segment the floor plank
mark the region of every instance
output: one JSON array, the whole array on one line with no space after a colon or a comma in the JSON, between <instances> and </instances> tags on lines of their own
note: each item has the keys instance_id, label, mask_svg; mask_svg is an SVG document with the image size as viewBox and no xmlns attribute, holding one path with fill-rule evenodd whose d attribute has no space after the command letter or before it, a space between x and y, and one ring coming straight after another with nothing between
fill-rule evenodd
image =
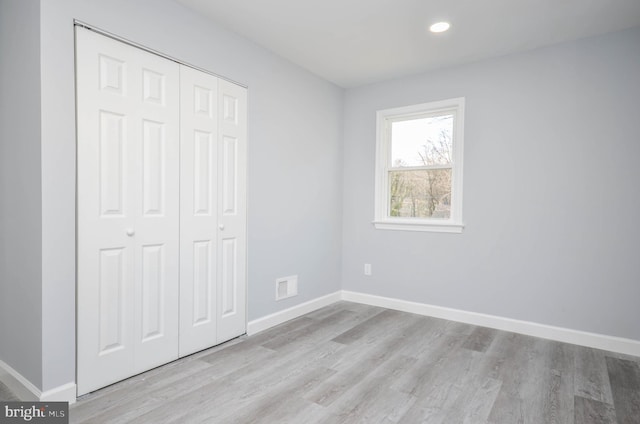
<instances>
[{"instance_id":1,"label":"floor plank","mask_svg":"<svg viewBox=\"0 0 640 424\"><path fill-rule=\"evenodd\" d=\"M609 381L609 377L604 352L598 350L585 347L576 347L575 357L575 395L609 404L613 404L613 400Z\"/></svg>"},{"instance_id":2,"label":"floor plank","mask_svg":"<svg viewBox=\"0 0 640 424\"><path fill-rule=\"evenodd\" d=\"M619 359L607 356L606 361L608 370L616 416L619 424L636 424L640 423L640 366L634 361Z\"/></svg>"},{"instance_id":3,"label":"floor plank","mask_svg":"<svg viewBox=\"0 0 640 424\"><path fill-rule=\"evenodd\" d=\"M586 398L579 396L575 396L575 418L574 422L577 424L616 424L617 422L615 412L613 405Z\"/></svg>"},{"instance_id":4,"label":"floor plank","mask_svg":"<svg viewBox=\"0 0 640 424\"><path fill-rule=\"evenodd\" d=\"M574 360L575 346L552 341L548 343L549 349L546 357L547 381L542 391L542 419L544 423L551 424L565 424L573 423L575 414L574 407L575 377Z\"/></svg>"},{"instance_id":5,"label":"floor plank","mask_svg":"<svg viewBox=\"0 0 640 424\"><path fill-rule=\"evenodd\" d=\"M495 337L498 331L493 329L482 327L478 327L470 335L462 346L464 348L474 350L480 352L485 352Z\"/></svg>"}]
</instances>

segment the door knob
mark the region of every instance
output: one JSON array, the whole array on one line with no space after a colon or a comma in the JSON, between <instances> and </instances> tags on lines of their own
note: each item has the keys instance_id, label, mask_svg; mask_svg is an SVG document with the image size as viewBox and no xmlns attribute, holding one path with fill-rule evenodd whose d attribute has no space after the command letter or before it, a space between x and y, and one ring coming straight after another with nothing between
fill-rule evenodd
<instances>
[{"instance_id":1,"label":"door knob","mask_svg":"<svg viewBox=\"0 0 640 424\"><path fill-rule=\"evenodd\" d=\"M134 229L130 228L129 227L126 231L126 234L130 237L132 237L135 233Z\"/></svg>"},{"instance_id":2,"label":"door knob","mask_svg":"<svg viewBox=\"0 0 640 424\"><path fill-rule=\"evenodd\" d=\"M220 230L224 230L225 228L224 224L219 224L218 226Z\"/></svg>"}]
</instances>

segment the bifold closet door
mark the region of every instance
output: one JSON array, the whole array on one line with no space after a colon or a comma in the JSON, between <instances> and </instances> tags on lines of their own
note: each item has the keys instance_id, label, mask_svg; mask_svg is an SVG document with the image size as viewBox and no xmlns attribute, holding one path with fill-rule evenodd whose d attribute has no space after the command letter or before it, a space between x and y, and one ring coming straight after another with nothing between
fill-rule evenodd
<instances>
[{"instance_id":1,"label":"bifold closet door","mask_svg":"<svg viewBox=\"0 0 640 424\"><path fill-rule=\"evenodd\" d=\"M180 66L181 90L181 162L180 281L180 357L226 341L246 332L245 288L246 284L246 164L246 89L186 66Z\"/></svg>"},{"instance_id":2,"label":"bifold closet door","mask_svg":"<svg viewBox=\"0 0 640 424\"><path fill-rule=\"evenodd\" d=\"M78 282L77 305L77 382L80 395L178 358L179 292L179 64L81 28L76 28L77 46L77 111L78 133L77 156L77 274Z\"/></svg>"},{"instance_id":3,"label":"bifold closet door","mask_svg":"<svg viewBox=\"0 0 640 424\"><path fill-rule=\"evenodd\" d=\"M213 346L245 333L246 321L246 89L213 76L82 28L76 28L77 117L78 131L77 156L77 280L77 386L80 395L197 351Z\"/></svg>"}]
</instances>

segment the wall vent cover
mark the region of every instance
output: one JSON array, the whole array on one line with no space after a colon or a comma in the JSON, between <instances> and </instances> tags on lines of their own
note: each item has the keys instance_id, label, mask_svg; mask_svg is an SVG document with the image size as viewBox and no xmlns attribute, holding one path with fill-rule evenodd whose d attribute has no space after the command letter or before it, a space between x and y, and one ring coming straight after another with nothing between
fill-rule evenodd
<instances>
[{"instance_id":1,"label":"wall vent cover","mask_svg":"<svg viewBox=\"0 0 640 424\"><path fill-rule=\"evenodd\" d=\"M280 300L288 298L297 295L297 289L298 275L284 277L276 279L276 288L275 286L276 294L276 300Z\"/></svg>"}]
</instances>

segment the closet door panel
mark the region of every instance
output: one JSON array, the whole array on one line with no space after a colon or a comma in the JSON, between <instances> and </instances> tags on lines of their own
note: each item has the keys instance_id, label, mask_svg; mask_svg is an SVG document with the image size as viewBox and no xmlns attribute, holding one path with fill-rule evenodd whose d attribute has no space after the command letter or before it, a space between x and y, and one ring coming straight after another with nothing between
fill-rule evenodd
<instances>
[{"instance_id":1,"label":"closet door panel","mask_svg":"<svg viewBox=\"0 0 640 424\"><path fill-rule=\"evenodd\" d=\"M177 89L178 77L178 65L82 28L77 28L77 77L78 167L77 171L78 241L77 249L78 307L77 329L78 335L78 393L83 394L177 357L178 235L178 133L178 93Z\"/></svg>"},{"instance_id":2,"label":"closet door panel","mask_svg":"<svg viewBox=\"0 0 640 424\"><path fill-rule=\"evenodd\" d=\"M83 394L128 376L132 370L134 350L134 333L130 324L134 318L134 278L133 259L135 247L133 240L126 235L125 229L133 226L135 221L132 203L134 199L128 176L130 157L136 153L131 138L136 130L135 112L128 100L130 90L136 87L130 51L116 48L101 37L87 31L78 31L77 45L78 133L77 156L78 247L77 251L78 293L77 321L78 341L78 393Z\"/></svg>"},{"instance_id":3,"label":"closet door panel","mask_svg":"<svg viewBox=\"0 0 640 424\"><path fill-rule=\"evenodd\" d=\"M217 213L218 217L218 242L220 249L218 256L218 317L217 321L218 335L218 342L222 342L246 333L246 157L247 139L246 130L247 100L246 89L226 81L220 79L218 100L220 111L218 141L218 183L220 200Z\"/></svg>"},{"instance_id":4,"label":"closet door panel","mask_svg":"<svg viewBox=\"0 0 640 424\"><path fill-rule=\"evenodd\" d=\"M215 345L217 340L216 315L216 290L218 244L217 243L217 207L218 203L217 170L218 155L217 142L218 125L217 120L217 111L218 79L212 76L182 65L180 69L181 89L181 140L180 245L181 252L180 263L180 357Z\"/></svg>"},{"instance_id":5,"label":"closet door panel","mask_svg":"<svg viewBox=\"0 0 640 424\"><path fill-rule=\"evenodd\" d=\"M179 90L179 65L161 57L129 47L138 52L139 64L137 70L142 84L136 94L139 101L138 112L140 125L138 155L132 166L132 177L136 187L134 240L136 244L135 256L136 318L134 322L135 340L134 373L142 372L178 358L179 318L179 182L180 175Z\"/></svg>"}]
</instances>

